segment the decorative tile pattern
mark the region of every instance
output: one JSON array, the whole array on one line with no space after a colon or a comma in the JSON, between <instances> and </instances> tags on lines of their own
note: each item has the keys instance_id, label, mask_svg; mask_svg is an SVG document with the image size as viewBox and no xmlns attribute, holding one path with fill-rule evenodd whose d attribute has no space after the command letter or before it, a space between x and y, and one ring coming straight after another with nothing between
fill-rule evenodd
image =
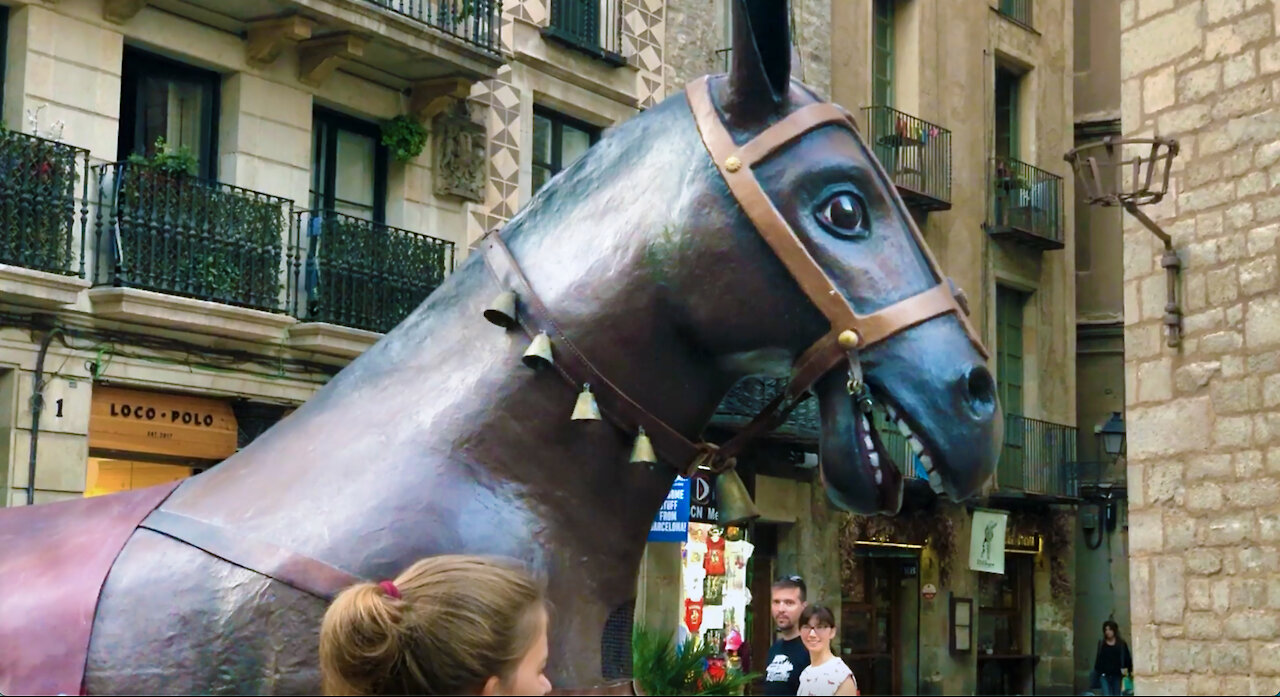
<instances>
[{"instance_id":1,"label":"decorative tile pattern","mask_svg":"<svg viewBox=\"0 0 1280 697\"><path fill-rule=\"evenodd\" d=\"M643 109L654 105L665 97L665 87L663 77L663 58L665 27L665 0L623 0L622 6L623 18L623 33L622 38L623 52L629 62L639 70L637 77L637 93L638 105Z\"/></svg>"},{"instance_id":2,"label":"decorative tile pattern","mask_svg":"<svg viewBox=\"0 0 1280 697\"><path fill-rule=\"evenodd\" d=\"M489 171L484 203L472 209L472 216L482 231L499 226L512 217L519 206L520 118L520 94L513 84L511 66L503 66L495 79L475 84L471 99L476 108L482 112L488 138Z\"/></svg>"}]
</instances>

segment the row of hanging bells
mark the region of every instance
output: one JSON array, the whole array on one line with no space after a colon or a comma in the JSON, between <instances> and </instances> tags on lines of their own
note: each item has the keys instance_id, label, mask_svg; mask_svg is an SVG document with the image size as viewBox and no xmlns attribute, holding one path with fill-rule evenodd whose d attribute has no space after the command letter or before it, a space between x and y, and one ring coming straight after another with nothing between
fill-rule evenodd
<instances>
[{"instance_id":1,"label":"row of hanging bells","mask_svg":"<svg viewBox=\"0 0 1280 697\"><path fill-rule=\"evenodd\" d=\"M760 513L736 470L730 469L720 472L715 481L718 521L722 525L741 524L759 517ZM518 325L516 310L516 294L510 290L502 292L482 314L489 322L504 329L511 329ZM522 357L522 362L531 369L539 370L554 366L550 337L544 332L539 332L533 338ZM603 418L589 383L585 383L576 401L571 417L572 421L599 421ZM652 466L659 462L651 441L644 428L640 426L632 448L630 462Z\"/></svg>"}]
</instances>

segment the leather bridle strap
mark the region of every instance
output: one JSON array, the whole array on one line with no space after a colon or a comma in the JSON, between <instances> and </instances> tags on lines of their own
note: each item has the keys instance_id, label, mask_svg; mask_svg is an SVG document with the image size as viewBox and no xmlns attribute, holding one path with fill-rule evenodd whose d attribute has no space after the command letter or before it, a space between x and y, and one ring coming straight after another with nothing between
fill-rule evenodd
<instances>
[{"instance_id":1,"label":"leather bridle strap","mask_svg":"<svg viewBox=\"0 0 1280 697\"><path fill-rule=\"evenodd\" d=\"M753 168L781 148L810 131L830 125L848 128L861 145L855 124L847 111L829 103L814 103L798 109L742 145L736 144L720 117L711 97L709 79L704 77L690 83L685 92L707 152L749 220L808 297L830 322L831 329L796 360L788 386L753 421L720 449L720 457L733 457L747 441L777 426L783 413L794 407L818 379L854 354L909 328L939 316L952 313L960 321L975 348L985 359L988 355L955 295L953 285L945 278L915 225L907 222L938 283L927 290L868 315L858 314L838 287L829 278L770 199L755 176ZM911 221L894 187L886 186L903 220ZM845 331L856 332L856 346L842 347L839 338ZM868 157L883 182L890 180L873 157Z\"/></svg>"},{"instance_id":2,"label":"leather bridle strap","mask_svg":"<svg viewBox=\"0 0 1280 697\"><path fill-rule=\"evenodd\" d=\"M159 509L153 511L137 526L175 539L235 565L267 577L326 601L331 600L342 590L364 580L354 575L323 562L226 528L220 525L173 512Z\"/></svg>"},{"instance_id":3,"label":"leather bridle strap","mask_svg":"<svg viewBox=\"0 0 1280 697\"><path fill-rule=\"evenodd\" d=\"M642 427L650 438L657 454L680 471L687 471L706 460L707 453L716 447L710 444L696 444L636 403L597 369L561 330L530 284L498 232L490 231L481 242L482 254L499 285L517 293L517 307L516 318L530 338L544 332L552 339L554 368L577 389L589 383L603 415L624 431L633 433Z\"/></svg>"}]
</instances>

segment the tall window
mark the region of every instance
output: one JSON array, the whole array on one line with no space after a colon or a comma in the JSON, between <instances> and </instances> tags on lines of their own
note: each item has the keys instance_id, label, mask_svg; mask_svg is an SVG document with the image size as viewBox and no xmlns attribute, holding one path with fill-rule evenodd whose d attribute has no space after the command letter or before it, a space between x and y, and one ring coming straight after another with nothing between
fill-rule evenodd
<instances>
[{"instance_id":1,"label":"tall window","mask_svg":"<svg viewBox=\"0 0 1280 697\"><path fill-rule=\"evenodd\" d=\"M1020 160L1019 143L1020 115L1018 105L1021 76L1007 68L997 67L995 77L995 155Z\"/></svg>"},{"instance_id":2,"label":"tall window","mask_svg":"<svg viewBox=\"0 0 1280 697\"><path fill-rule=\"evenodd\" d=\"M893 106L894 5L896 0L874 0L873 33L872 90L872 106Z\"/></svg>"},{"instance_id":3,"label":"tall window","mask_svg":"<svg viewBox=\"0 0 1280 697\"><path fill-rule=\"evenodd\" d=\"M1002 483L1013 484L1020 480L1024 434L1023 420L1024 346L1023 310L1028 298L1027 294L1009 287L998 285L996 302L997 344L997 377L999 397L1005 416L1005 432L1004 446L1001 458L1000 475Z\"/></svg>"},{"instance_id":4,"label":"tall window","mask_svg":"<svg viewBox=\"0 0 1280 697\"><path fill-rule=\"evenodd\" d=\"M200 69L126 47L123 60L118 151L122 160L130 154L154 155L156 139L163 138L169 148L187 147L197 160L197 174L208 179L216 179L216 125L220 76L216 73Z\"/></svg>"},{"instance_id":5,"label":"tall window","mask_svg":"<svg viewBox=\"0 0 1280 697\"><path fill-rule=\"evenodd\" d=\"M381 144L378 129L375 125L328 110L317 108L314 112L311 200L310 205L313 210L333 211L380 223L385 221L385 203L387 183L387 151Z\"/></svg>"},{"instance_id":6,"label":"tall window","mask_svg":"<svg viewBox=\"0 0 1280 697\"><path fill-rule=\"evenodd\" d=\"M533 137L533 191L537 192L549 180L580 157L599 139L600 129L552 111L535 106Z\"/></svg>"},{"instance_id":7,"label":"tall window","mask_svg":"<svg viewBox=\"0 0 1280 697\"><path fill-rule=\"evenodd\" d=\"M1025 661L1011 661L1006 659L1032 654L1032 614L1034 606L1034 556L1023 554L1006 554L1004 575L979 573L979 604L977 645L979 660L979 684L978 693L996 695L1029 694L1033 664ZM989 655L999 656L1001 660L982 660Z\"/></svg>"}]
</instances>

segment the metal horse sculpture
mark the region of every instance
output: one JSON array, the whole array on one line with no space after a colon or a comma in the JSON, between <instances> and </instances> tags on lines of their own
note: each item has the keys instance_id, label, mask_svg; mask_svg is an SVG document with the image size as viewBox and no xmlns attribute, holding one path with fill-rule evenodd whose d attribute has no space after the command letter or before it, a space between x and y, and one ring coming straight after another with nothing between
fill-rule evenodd
<instances>
[{"instance_id":1,"label":"metal horse sculpture","mask_svg":"<svg viewBox=\"0 0 1280 697\"><path fill-rule=\"evenodd\" d=\"M603 689L601 635L610 613L631 603L648 526L677 472L702 463L723 469L732 461L694 441L731 385L748 374L792 376L776 414L811 392L821 402L821 473L832 501L852 511L896 513L903 483L860 408L867 398L887 404L920 445L935 485L958 499L974 493L993 471L1001 422L983 350L887 177L842 112L791 80L786 4L780 0L737 0L731 74L703 80L617 128L556 179L398 327L294 413L228 461L177 486L5 512L0 519L0 692L175 693L316 693L316 634L327 594L352 578L388 578L419 557L443 553L486 553L518 558L547 580L556 607L549 678L560 689ZM569 421L580 386L522 364L521 357L538 331L548 331L555 362L576 379L588 376L610 421ZM520 325L504 331L481 319L488 302L507 289L518 291ZM651 436L662 463L649 466L628 461L640 426Z\"/></svg>"}]
</instances>

